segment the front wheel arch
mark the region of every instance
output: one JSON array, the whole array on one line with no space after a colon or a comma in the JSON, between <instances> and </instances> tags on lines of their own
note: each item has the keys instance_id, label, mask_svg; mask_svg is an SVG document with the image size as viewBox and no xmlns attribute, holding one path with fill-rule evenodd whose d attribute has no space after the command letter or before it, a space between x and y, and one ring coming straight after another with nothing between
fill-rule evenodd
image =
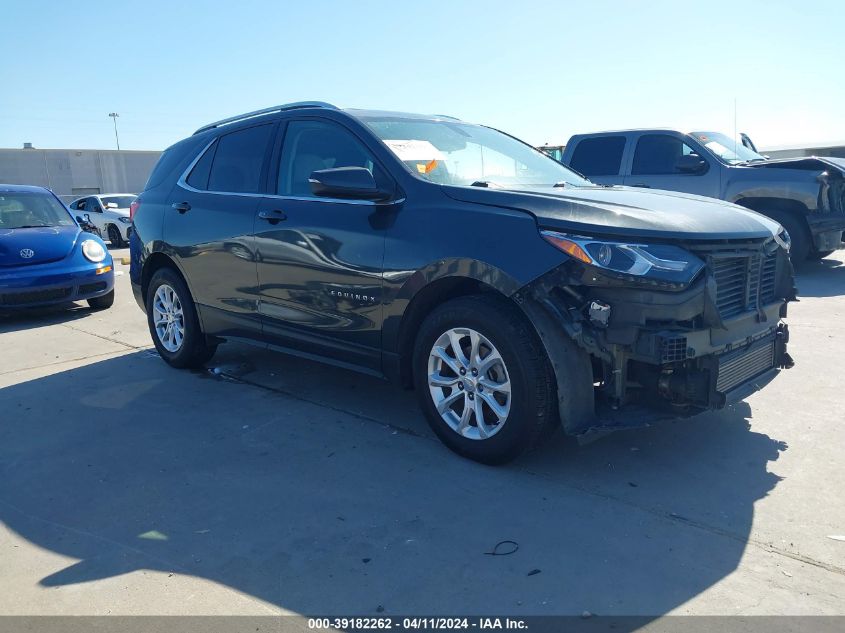
<instances>
[{"instance_id":1,"label":"front wheel arch","mask_svg":"<svg viewBox=\"0 0 845 633\"><path fill-rule=\"evenodd\" d=\"M452 276L438 279L421 288L413 297L404 311L398 333L397 350L399 357L399 381L402 386L409 389L413 387L413 367L412 358L418 330L427 316L441 305L453 299L480 295L497 296L507 301L506 296L491 286L476 279L459 276Z\"/></svg>"}]
</instances>

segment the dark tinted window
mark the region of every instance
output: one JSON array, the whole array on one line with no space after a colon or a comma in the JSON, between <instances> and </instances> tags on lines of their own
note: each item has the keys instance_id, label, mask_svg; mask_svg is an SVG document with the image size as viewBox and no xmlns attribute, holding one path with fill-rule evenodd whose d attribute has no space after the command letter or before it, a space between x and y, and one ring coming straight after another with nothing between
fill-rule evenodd
<instances>
[{"instance_id":1,"label":"dark tinted window","mask_svg":"<svg viewBox=\"0 0 845 633\"><path fill-rule=\"evenodd\" d=\"M320 121L294 121L288 124L281 156L278 178L278 193L282 195L305 196L313 196L308 180L311 173L318 170L340 167L353 166L364 167L374 172L375 165L370 153L352 134L336 124ZM378 182L380 175L373 173Z\"/></svg>"},{"instance_id":2,"label":"dark tinted window","mask_svg":"<svg viewBox=\"0 0 845 633\"><path fill-rule=\"evenodd\" d=\"M163 152L150 175L145 185L144 190L148 190L161 184L169 174L171 174L185 156L184 147L184 143L181 143L182 151L177 148L180 146L175 146L168 149Z\"/></svg>"},{"instance_id":3,"label":"dark tinted window","mask_svg":"<svg viewBox=\"0 0 845 633\"><path fill-rule=\"evenodd\" d=\"M661 175L678 173L676 166L676 162L679 156L692 153L692 149L678 137L662 134L651 134L641 136L637 142L632 167L632 175Z\"/></svg>"},{"instance_id":4,"label":"dark tinted window","mask_svg":"<svg viewBox=\"0 0 845 633\"><path fill-rule=\"evenodd\" d=\"M213 160L215 156L215 151L217 145L215 141L204 153L192 170L186 181L190 186L200 190L206 190L208 186L209 177Z\"/></svg>"},{"instance_id":5,"label":"dark tinted window","mask_svg":"<svg viewBox=\"0 0 845 633\"><path fill-rule=\"evenodd\" d=\"M574 150L571 162L571 166L576 170L587 176L619 175L621 163L626 138L622 136L604 136L606 137L589 138L581 140Z\"/></svg>"},{"instance_id":6,"label":"dark tinted window","mask_svg":"<svg viewBox=\"0 0 845 633\"><path fill-rule=\"evenodd\" d=\"M86 210L90 212L103 212L102 206L97 198L92 197L87 199Z\"/></svg>"},{"instance_id":7,"label":"dark tinted window","mask_svg":"<svg viewBox=\"0 0 845 633\"><path fill-rule=\"evenodd\" d=\"M262 166L272 131L272 125L263 125L233 132L219 138L208 181L208 190L213 191L244 193L258 193L260 189L260 178Z\"/></svg>"}]
</instances>

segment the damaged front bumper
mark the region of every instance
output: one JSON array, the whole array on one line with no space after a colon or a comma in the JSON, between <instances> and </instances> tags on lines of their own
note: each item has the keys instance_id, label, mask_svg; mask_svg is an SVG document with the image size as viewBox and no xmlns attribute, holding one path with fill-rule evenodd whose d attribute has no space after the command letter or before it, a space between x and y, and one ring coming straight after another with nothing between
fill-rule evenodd
<instances>
[{"instance_id":1,"label":"damaged front bumper","mask_svg":"<svg viewBox=\"0 0 845 633\"><path fill-rule=\"evenodd\" d=\"M718 249L701 255L708 263L706 274L685 290L671 291L610 285L580 264L571 261L523 288L515 297L531 320L543 341L557 377L560 417L565 432L582 437L612 430L646 425L658 419L690 415L709 409L717 409L743 399L769 382L780 370L794 365L787 351L789 332L785 322L787 302L795 298L791 265L784 250L767 266L752 250ZM742 304L728 294L743 274L745 285L741 289ZM743 257L748 257L748 265L741 267Z\"/></svg>"}]
</instances>

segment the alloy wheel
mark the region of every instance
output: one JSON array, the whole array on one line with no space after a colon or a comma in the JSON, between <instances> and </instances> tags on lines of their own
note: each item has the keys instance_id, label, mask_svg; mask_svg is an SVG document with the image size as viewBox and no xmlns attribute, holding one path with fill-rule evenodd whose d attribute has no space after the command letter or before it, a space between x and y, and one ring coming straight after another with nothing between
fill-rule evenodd
<instances>
[{"instance_id":1,"label":"alloy wheel","mask_svg":"<svg viewBox=\"0 0 845 633\"><path fill-rule=\"evenodd\" d=\"M511 383L503 358L492 342L474 329L458 327L444 332L435 342L430 352L428 364L428 384L430 393L438 413L451 429L465 438L484 441L499 432L506 422L511 406Z\"/></svg>"},{"instance_id":2,"label":"alloy wheel","mask_svg":"<svg viewBox=\"0 0 845 633\"><path fill-rule=\"evenodd\" d=\"M156 290L153 301L153 321L157 337L165 349L172 353L178 352L184 342L185 328L185 321L181 302L176 292L170 285L162 284Z\"/></svg>"}]
</instances>

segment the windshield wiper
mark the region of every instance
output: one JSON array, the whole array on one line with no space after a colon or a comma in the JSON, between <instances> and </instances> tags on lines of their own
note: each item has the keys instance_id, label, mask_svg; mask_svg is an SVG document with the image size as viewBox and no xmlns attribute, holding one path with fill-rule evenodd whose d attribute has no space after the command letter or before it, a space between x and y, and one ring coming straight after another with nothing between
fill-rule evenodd
<instances>
[{"instance_id":1,"label":"windshield wiper","mask_svg":"<svg viewBox=\"0 0 845 633\"><path fill-rule=\"evenodd\" d=\"M42 228L54 226L54 225L43 224L40 224L36 225L22 225L14 228L24 229L29 228Z\"/></svg>"},{"instance_id":2,"label":"windshield wiper","mask_svg":"<svg viewBox=\"0 0 845 633\"><path fill-rule=\"evenodd\" d=\"M469 185L473 187L492 188L502 188L498 184L491 181L483 180L477 180L473 182Z\"/></svg>"}]
</instances>

